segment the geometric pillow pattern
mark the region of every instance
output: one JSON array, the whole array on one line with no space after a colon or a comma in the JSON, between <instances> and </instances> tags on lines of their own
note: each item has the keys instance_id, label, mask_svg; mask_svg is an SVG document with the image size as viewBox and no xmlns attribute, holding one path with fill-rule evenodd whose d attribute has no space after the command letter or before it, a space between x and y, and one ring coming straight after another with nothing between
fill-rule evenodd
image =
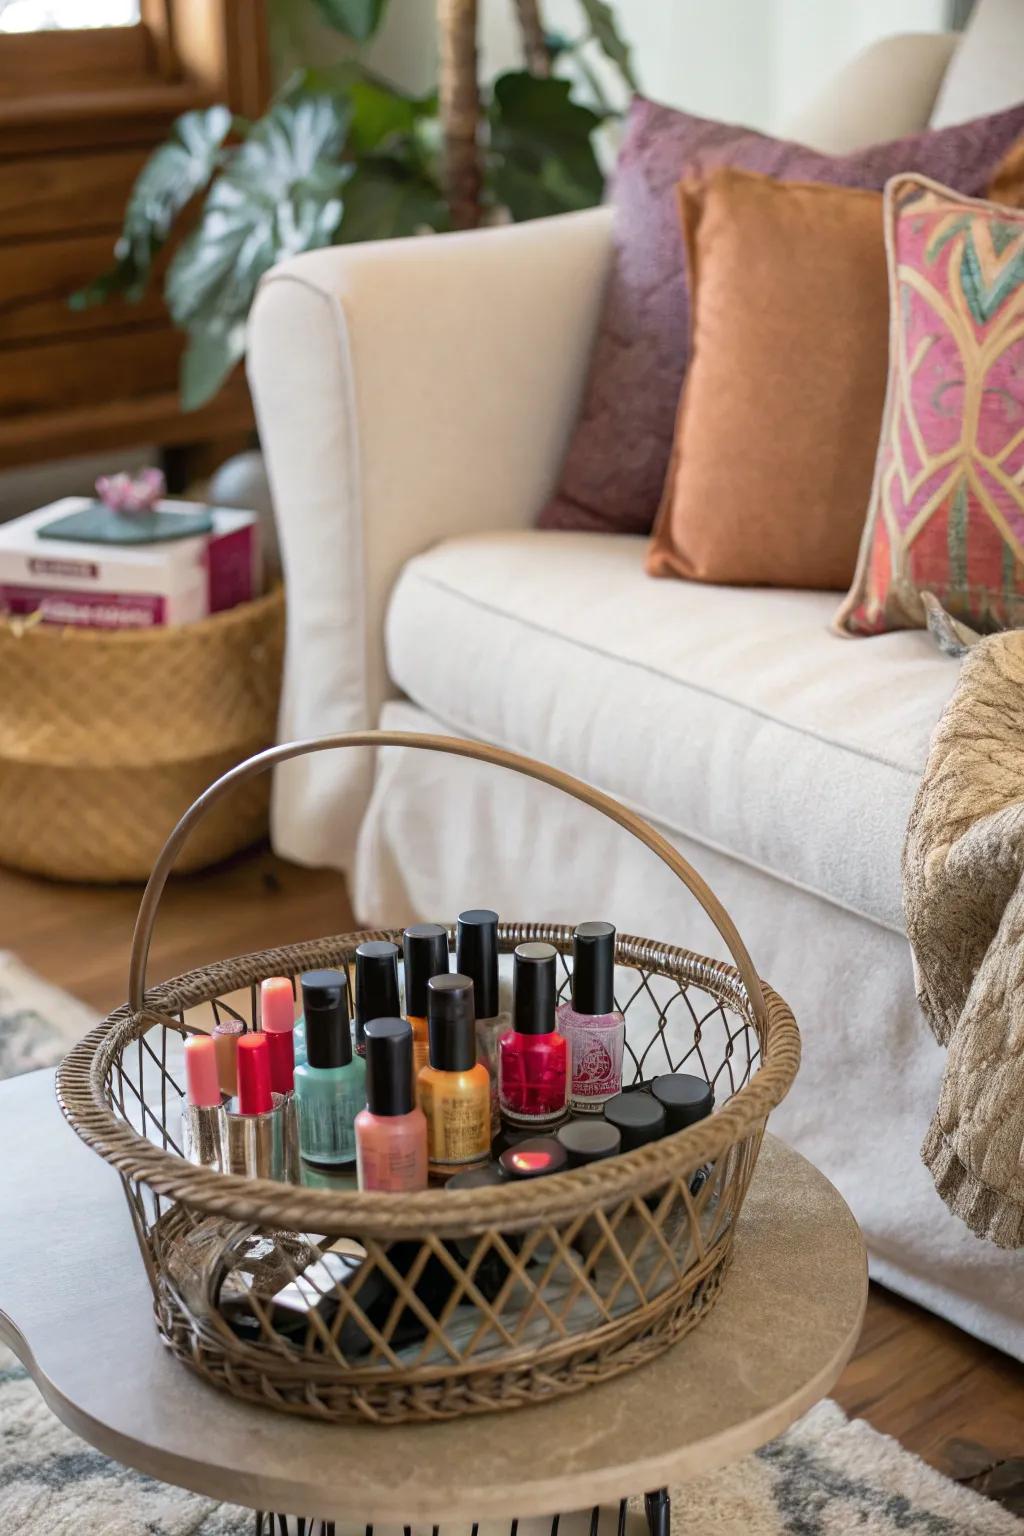
<instances>
[{"instance_id":1,"label":"geometric pillow pattern","mask_svg":"<svg viewBox=\"0 0 1024 1536\"><path fill-rule=\"evenodd\" d=\"M961 196L921 176L898 176L885 189L885 221L890 290L890 345L888 391L872 497L853 586L836 619L846 633L869 635L926 624L921 592L932 592L950 614L982 632L1024 625L1024 212Z\"/></svg>"}]
</instances>

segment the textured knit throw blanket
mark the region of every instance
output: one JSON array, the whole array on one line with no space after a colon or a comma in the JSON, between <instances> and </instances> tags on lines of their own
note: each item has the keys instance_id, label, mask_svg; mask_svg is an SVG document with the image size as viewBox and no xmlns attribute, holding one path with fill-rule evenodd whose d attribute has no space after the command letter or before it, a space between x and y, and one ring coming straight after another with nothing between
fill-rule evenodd
<instances>
[{"instance_id":1,"label":"textured knit throw blanket","mask_svg":"<svg viewBox=\"0 0 1024 1536\"><path fill-rule=\"evenodd\" d=\"M918 997L932 1028L949 1053L939 1104L921 1151L944 1201L976 1234L1006 1248L1024 1247L1024 631L991 636L967 652L958 688L939 722L909 823L903 857L904 905L908 935L914 952Z\"/></svg>"}]
</instances>

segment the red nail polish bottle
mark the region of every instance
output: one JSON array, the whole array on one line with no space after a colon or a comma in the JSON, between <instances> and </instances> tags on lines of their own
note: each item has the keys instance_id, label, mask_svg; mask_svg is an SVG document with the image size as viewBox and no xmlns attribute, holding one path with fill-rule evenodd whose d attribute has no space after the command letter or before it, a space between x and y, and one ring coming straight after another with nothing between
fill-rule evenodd
<instances>
[{"instance_id":1,"label":"red nail polish bottle","mask_svg":"<svg viewBox=\"0 0 1024 1536\"><path fill-rule=\"evenodd\" d=\"M556 950L547 943L526 943L517 947L514 954L514 996L513 1027L499 1039L499 1093L502 1118L509 1126L545 1129L559 1126L567 1114L567 1043L555 1028L556 978Z\"/></svg>"}]
</instances>

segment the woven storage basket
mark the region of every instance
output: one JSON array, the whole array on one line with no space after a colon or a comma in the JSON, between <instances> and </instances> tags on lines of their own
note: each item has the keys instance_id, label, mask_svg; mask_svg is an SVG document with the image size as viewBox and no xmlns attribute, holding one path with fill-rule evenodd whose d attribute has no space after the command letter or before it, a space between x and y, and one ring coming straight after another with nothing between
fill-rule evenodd
<instances>
[{"instance_id":1,"label":"woven storage basket","mask_svg":"<svg viewBox=\"0 0 1024 1536\"><path fill-rule=\"evenodd\" d=\"M72 1051L57 1075L59 1102L80 1136L119 1170L152 1286L158 1329L179 1360L236 1396L324 1419L396 1423L507 1408L578 1390L651 1359L698 1322L718 1297L768 1114L787 1092L799 1064L799 1035L787 1005L761 982L727 913L688 863L646 823L597 790L539 763L469 741L391 732L369 732L277 747L222 777L183 818L161 853L143 897L133 941L128 1001ZM735 968L650 939L618 936L616 990L627 1023L625 1082L683 1069L714 1084L718 1108L702 1123L616 1158L522 1186L390 1195L280 1184L195 1168L178 1156L181 1035L223 1016L224 1009L253 1023L260 979L325 966L349 966L362 939L395 934L350 934L215 964L146 990L145 971L157 906L168 874L188 834L232 789L273 764L324 747L411 746L495 763L559 787L631 831L672 869L713 920L736 962ZM309 1272L317 1275L323 1303L298 1328L283 1329L276 1294ZM572 928L516 922L500 927L501 949L538 937L557 945L568 986ZM312 1267L342 1239L359 1244L348 1284Z\"/></svg>"},{"instance_id":2,"label":"woven storage basket","mask_svg":"<svg viewBox=\"0 0 1024 1536\"><path fill-rule=\"evenodd\" d=\"M284 603L280 587L264 597L195 623L172 628L112 633L74 629L0 627L0 862L48 877L95 882L146 880L169 830L210 781L274 740L283 653ZM230 805L221 806L204 823L176 866L181 871L202 868L254 842L267 831L268 781L262 777L246 784Z\"/></svg>"}]
</instances>

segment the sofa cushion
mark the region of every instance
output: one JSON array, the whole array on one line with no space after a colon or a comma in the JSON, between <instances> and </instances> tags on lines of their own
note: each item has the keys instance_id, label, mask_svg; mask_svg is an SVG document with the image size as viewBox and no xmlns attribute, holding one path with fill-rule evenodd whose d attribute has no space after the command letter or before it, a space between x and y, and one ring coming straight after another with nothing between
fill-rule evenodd
<instances>
[{"instance_id":1,"label":"sofa cushion","mask_svg":"<svg viewBox=\"0 0 1024 1536\"><path fill-rule=\"evenodd\" d=\"M899 632L853 646L829 632L835 596L811 591L719 587L654 581L643 574L645 542L637 537L528 531L450 540L407 564L390 603L386 636L391 679L409 698L457 732L537 757L597 785L657 822L901 931L899 864L904 830L933 727L956 682L957 668L920 632Z\"/></svg>"}]
</instances>

